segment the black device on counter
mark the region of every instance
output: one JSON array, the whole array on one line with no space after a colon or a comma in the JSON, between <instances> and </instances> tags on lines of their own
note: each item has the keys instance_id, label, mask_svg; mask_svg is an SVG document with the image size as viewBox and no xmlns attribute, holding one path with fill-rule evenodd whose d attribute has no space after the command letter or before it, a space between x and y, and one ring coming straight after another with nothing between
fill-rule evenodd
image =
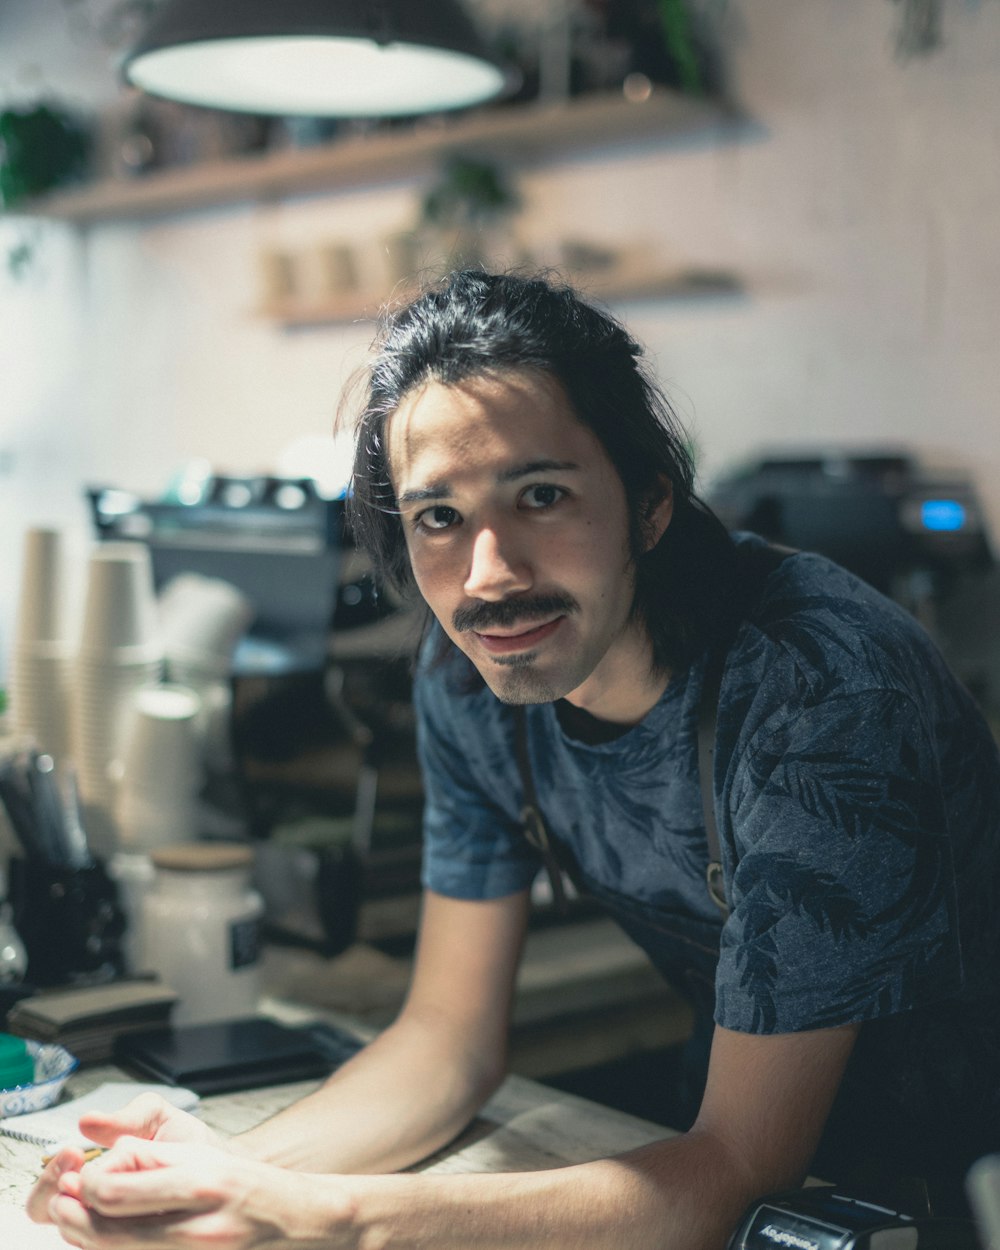
<instances>
[{"instance_id":1,"label":"black device on counter","mask_svg":"<svg viewBox=\"0 0 1000 1250\"><path fill-rule=\"evenodd\" d=\"M823 553L887 593L899 575L919 570L940 578L962 570L985 570L993 563L986 518L970 474L932 470L914 455L894 449L856 451L835 448L767 455L737 468L714 483L707 501L728 528L752 530L769 540L802 550Z\"/></svg>"},{"instance_id":2,"label":"black device on counter","mask_svg":"<svg viewBox=\"0 0 1000 1250\"><path fill-rule=\"evenodd\" d=\"M980 1245L972 1220L911 1215L899 1209L849 1196L835 1186L817 1185L763 1197L750 1207L728 1244L727 1250L979 1250Z\"/></svg>"},{"instance_id":3,"label":"black device on counter","mask_svg":"<svg viewBox=\"0 0 1000 1250\"><path fill-rule=\"evenodd\" d=\"M364 1043L349 1032L324 1023L288 1027L265 1017L248 1017L212 1023L160 1028L120 1037L115 1044L114 1060L148 1079L194 1090L198 1094L213 1094L325 1077L359 1050Z\"/></svg>"}]
</instances>

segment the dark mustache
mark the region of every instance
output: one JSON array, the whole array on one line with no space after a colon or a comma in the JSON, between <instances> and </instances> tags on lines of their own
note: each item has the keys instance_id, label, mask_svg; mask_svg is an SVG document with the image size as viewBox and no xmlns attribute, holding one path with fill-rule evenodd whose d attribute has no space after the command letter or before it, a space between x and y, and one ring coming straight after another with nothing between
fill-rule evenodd
<instances>
[{"instance_id":1,"label":"dark mustache","mask_svg":"<svg viewBox=\"0 0 1000 1250\"><path fill-rule=\"evenodd\" d=\"M492 627L509 628L518 623L526 623L537 619L569 614L578 610L578 603L571 595L564 593L552 593L528 597L503 600L495 602L480 601L468 607L456 609L453 615L453 626L457 632L473 631L481 633L486 632Z\"/></svg>"}]
</instances>

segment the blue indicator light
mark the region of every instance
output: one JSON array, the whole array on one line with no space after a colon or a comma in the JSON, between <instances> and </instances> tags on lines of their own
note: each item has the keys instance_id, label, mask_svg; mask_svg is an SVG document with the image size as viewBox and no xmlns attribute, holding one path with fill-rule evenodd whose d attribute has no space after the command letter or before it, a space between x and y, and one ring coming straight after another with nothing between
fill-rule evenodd
<instances>
[{"instance_id":1,"label":"blue indicator light","mask_svg":"<svg viewBox=\"0 0 1000 1250\"><path fill-rule=\"evenodd\" d=\"M941 532L956 531L962 529L966 522L966 508L958 501L946 499L925 500L921 506L921 519L924 529Z\"/></svg>"}]
</instances>

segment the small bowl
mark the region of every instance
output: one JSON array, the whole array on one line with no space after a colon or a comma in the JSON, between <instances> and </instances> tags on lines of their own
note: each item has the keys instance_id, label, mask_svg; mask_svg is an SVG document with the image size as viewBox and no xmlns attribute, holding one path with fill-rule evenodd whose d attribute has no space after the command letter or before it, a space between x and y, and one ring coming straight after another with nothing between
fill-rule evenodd
<instances>
[{"instance_id":1,"label":"small bowl","mask_svg":"<svg viewBox=\"0 0 1000 1250\"><path fill-rule=\"evenodd\" d=\"M61 1046L30 1041L25 1044L35 1063L35 1081L0 1091L0 1118L38 1111L53 1105L59 1097L69 1077L79 1065L79 1061Z\"/></svg>"}]
</instances>

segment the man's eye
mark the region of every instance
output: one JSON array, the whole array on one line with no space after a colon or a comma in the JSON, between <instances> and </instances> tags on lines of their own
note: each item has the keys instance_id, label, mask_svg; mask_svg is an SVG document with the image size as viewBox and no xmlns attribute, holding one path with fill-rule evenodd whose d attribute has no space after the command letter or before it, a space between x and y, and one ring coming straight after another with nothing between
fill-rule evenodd
<instances>
[{"instance_id":1,"label":"man's eye","mask_svg":"<svg viewBox=\"0 0 1000 1250\"><path fill-rule=\"evenodd\" d=\"M549 484L539 484L528 487L523 493L521 499L522 504L529 509L539 510L551 507L567 494L563 488Z\"/></svg>"},{"instance_id":2,"label":"man's eye","mask_svg":"<svg viewBox=\"0 0 1000 1250\"><path fill-rule=\"evenodd\" d=\"M456 511L450 507L442 505L438 505L425 510L417 517L417 524L425 529L434 530L441 530L446 529L454 525L458 518Z\"/></svg>"}]
</instances>

